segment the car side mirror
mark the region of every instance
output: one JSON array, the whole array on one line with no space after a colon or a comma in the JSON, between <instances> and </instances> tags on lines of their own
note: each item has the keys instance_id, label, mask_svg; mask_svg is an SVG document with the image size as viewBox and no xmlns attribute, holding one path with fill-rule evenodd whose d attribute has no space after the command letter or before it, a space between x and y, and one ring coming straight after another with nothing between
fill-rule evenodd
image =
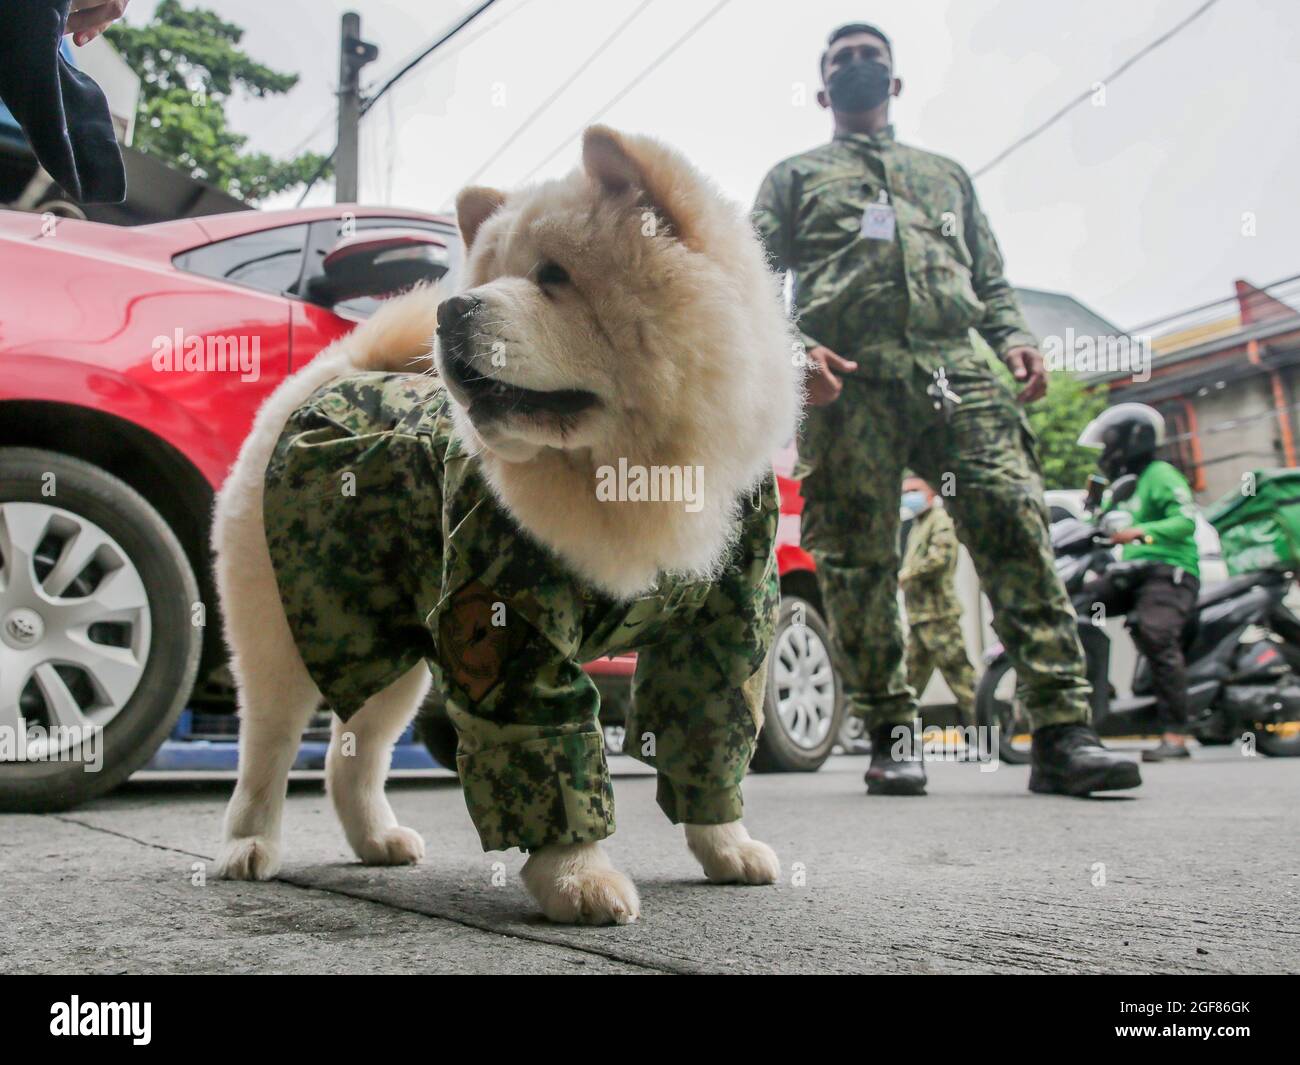
<instances>
[{"instance_id":1,"label":"car side mirror","mask_svg":"<svg viewBox=\"0 0 1300 1065\"><path fill-rule=\"evenodd\" d=\"M306 295L314 302L329 306L360 297L383 297L422 282L434 281L444 276L449 268L450 256L447 244L436 235L427 231L394 227L369 230L340 239L326 255L323 262L323 273L311 279Z\"/></svg>"}]
</instances>

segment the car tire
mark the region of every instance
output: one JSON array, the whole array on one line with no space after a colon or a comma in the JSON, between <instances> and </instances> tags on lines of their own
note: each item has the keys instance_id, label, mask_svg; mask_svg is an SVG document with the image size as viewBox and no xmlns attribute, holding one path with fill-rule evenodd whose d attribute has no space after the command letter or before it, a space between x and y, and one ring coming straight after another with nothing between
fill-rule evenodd
<instances>
[{"instance_id":1,"label":"car tire","mask_svg":"<svg viewBox=\"0 0 1300 1065\"><path fill-rule=\"evenodd\" d=\"M764 711L765 718L751 767L758 772L813 772L829 759L840 732L844 710L841 681L831 659L828 627L813 604L797 596L785 596L782 601L769 659Z\"/></svg>"},{"instance_id":2,"label":"car tire","mask_svg":"<svg viewBox=\"0 0 1300 1065\"><path fill-rule=\"evenodd\" d=\"M23 448L0 448L0 557L0 572L10 576L0 593L0 651L0 664L7 655L14 676L20 668L28 680L10 681L10 693L23 684L9 707L0 706L0 720L30 736L33 723L80 719L98 725L98 770L88 771L83 761L34 758L0 761L0 810L30 812L66 810L110 791L146 763L171 731L192 690L202 646L202 628L194 622L194 609L201 601L195 574L177 538L155 509L129 485L91 464L55 452ZM20 596L44 609L51 620L24 624L16 604ZM88 647L82 663L67 648ZM79 561L88 545L98 545L87 563ZM49 683L57 663L62 684ZM28 590L14 584L15 573ZM112 577L112 599L105 589Z\"/></svg>"}]
</instances>

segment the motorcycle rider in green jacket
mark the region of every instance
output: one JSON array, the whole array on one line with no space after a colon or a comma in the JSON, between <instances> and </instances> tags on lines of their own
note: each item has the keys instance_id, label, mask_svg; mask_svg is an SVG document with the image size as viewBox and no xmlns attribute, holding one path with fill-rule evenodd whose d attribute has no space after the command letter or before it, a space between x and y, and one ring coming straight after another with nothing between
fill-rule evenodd
<instances>
[{"instance_id":1,"label":"motorcycle rider in green jacket","mask_svg":"<svg viewBox=\"0 0 1300 1065\"><path fill-rule=\"evenodd\" d=\"M1084 428L1078 444L1101 449L1099 468L1113 483L1130 473L1137 478L1134 491L1118 501L1111 492L1103 502L1103 512L1120 511L1130 513L1133 523L1113 534L1114 542L1122 546L1122 561L1147 563L1133 572L1110 571L1085 589L1107 612L1128 614L1136 646L1150 662L1163 738L1157 747L1143 752L1143 761L1152 762L1187 758L1186 733L1188 713L1186 667L1182 643L1184 631L1199 591L1199 555L1195 539L1196 511L1188 481L1173 465L1154 457L1165 438L1164 418L1152 408L1140 403L1122 403L1105 411Z\"/></svg>"}]
</instances>

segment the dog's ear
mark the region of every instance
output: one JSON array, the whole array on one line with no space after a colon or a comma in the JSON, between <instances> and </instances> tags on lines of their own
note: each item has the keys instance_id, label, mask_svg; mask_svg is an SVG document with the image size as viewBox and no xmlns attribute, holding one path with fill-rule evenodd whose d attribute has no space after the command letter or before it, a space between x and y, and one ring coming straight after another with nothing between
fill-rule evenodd
<instances>
[{"instance_id":1,"label":"dog's ear","mask_svg":"<svg viewBox=\"0 0 1300 1065\"><path fill-rule=\"evenodd\" d=\"M466 250L470 248L480 227L505 201L505 194L499 190L480 186L470 186L461 190L456 199L456 208L458 223Z\"/></svg>"},{"instance_id":2,"label":"dog's ear","mask_svg":"<svg viewBox=\"0 0 1300 1065\"><path fill-rule=\"evenodd\" d=\"M691 247L696 247L698 231L691 223L695 215L695 197L690 183L695 173L669 149L648 138L623 135L608 127L597 125L586 129L583 140L583 168L606 195L618 197L634 191L639 203L652 210L667 224L670 234Z\"/></svg>"}]
</instances>

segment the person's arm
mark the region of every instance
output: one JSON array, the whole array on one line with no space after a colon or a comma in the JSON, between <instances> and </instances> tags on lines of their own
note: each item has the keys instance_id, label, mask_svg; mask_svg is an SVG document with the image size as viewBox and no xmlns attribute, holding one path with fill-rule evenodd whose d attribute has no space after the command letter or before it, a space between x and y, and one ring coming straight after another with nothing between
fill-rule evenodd
<instances>
[{"instance_id":1,"label":"person's arm","mask_svg":"<svg viewBox=\"0 0 1300 1065\"><path fill-rule=\"evenodd\" d=\"M1023 386L1016 400L1023 404L1032 403L1047 394L1048 380L1043 358L1021 312L1013 289L1004 277L1002 256L989 224L980 207L969 177L963 174L966 193L966 243L972 258L972 287L985 308L984 316L975 328L1009 369L1015 380Z\"/></svg>"},{"instance_id":2,"label":"person's arm","mask_svg":"<svg viewBox=\"0 0 1300 1065\"><path fill-rule=\"evenodd\" d=\"M754 227L768 255L770 263L778 273L784 274L792 269L799 179L797 173L793 175L783 166L778 166L768 173L761 187L751 214ZM804 349L803 356L806 360L808 402L815 406L828 404L837 398L843 386L835 373L851 373L857 369L857 364L838 355L800 329L799 333Z\"/></svg>"},{"instance_id":3,"label":"person's arm","mask_svg":"<svg viewBox=\"0 0 1300 1065\"><path fill-rule=\"evenodd\" d=\"M1003 274L1003 259L990 225L980 206L970 179L966 176L966 243L972 258L972 285L977 296L985 306L985 314L975 328L1003 361L1014 348L1036 348L1037 342L1024 319L1013 288Z\"/></svg>"},{"instance_id":4,"label":"person's arm","mask_svg":"<svg viewBox=\"0 0 1300 1065\"><path fill-rule=\"evenodd\" d=\"M1190 489L1185 479L1173 467L1159 470L1160 475L1151 488L1150 502L1158 511L1161 517L1138 524L1136 528L1157 543L1172 544L1186 542L1195 536L1195 508Z\"/></svg>"},{"instance_id":5,"label":"person's arm","mask_svg":"<svg viewBox=\"0 0 1300 1065\"><path fill-rule=\"evenodd\" d=\"M942 571L946 566L951 555L958 547L953 527L948 523L940 523L930 532L922 550L905 565L899 576L900 583L909 583L925 576Z\"/></svg>"},{"instance_id":6,"label":"person's arm","mask_svg":"<svg viewBox=\"0 0 1300 1065\"><path fill-rule=\"evenodd\" d=\"M793 213L797 208L793 201L792 174L783 165L772 168L764 179L751 213L752 222L773 268L782 276L793 268L793 252L794 230L797 220ZM800 331L800 336L808 353L821 346L815 339Z\"/></svg>"}]
</instances>

